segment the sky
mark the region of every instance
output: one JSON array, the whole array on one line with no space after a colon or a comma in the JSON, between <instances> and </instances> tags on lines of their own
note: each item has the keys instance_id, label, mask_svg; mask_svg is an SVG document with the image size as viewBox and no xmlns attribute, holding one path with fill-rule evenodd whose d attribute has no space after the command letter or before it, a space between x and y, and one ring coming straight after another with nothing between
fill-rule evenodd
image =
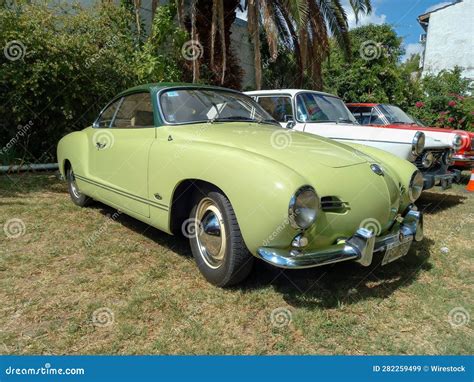
<instances>
[{"instance_id":1,"label":"sky","mask_svg":"<svg viewBox=\"0 0 474 382\"><path fill-rule=\"evenodd\" d=\"M452 3L454 1L426 0L372 0L372 14L359 17L359 23L356 25L354 14L349 4L349 0L343 0L343 4L347 12L349 24L350 28L368 24L378 24L389 23L394 27L398 35L403 38L403 42L406 52L402 60L403 61L413 54L419 53L423 50L419 41L420 34L425 33L417 21L417 16ZM246 14L238 14L238 17L246 19Z\"/></svg>"}]
</instances>

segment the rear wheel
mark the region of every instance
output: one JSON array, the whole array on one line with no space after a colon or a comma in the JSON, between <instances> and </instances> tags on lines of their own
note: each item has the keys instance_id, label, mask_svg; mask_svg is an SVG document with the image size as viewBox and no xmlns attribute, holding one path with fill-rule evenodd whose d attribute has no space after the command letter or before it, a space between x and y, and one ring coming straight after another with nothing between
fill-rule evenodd
<instances>
[{"instance_id":1,"label":"rear wheel","mask_svg":"<svg viewBox=\"0 0 474 382\"><path fill-rule=\"evenodd\" d=\"M195 195L194 204L189 217L195 228L191 234L186 234L189 238L193 255L200 271L209 282L217 286L224 287L236 284L245 279L252 269L254 257L249 252L243 240L234 211L228 199L218 190L209 189Z\"/></svg>"},{"instance_id":2,"label":"rear wheel","mask_svg":"<svg viewBox=\"0 0 474 382\"><path fill-rule=\"evenodd\" d=\"M75 204L79 206L84 207L90 204L91 198L81 193L77 184L72 167L69 167L66 172L66 176L67 180L69 193L72 200Z\"/></svg>"}]
</instances>

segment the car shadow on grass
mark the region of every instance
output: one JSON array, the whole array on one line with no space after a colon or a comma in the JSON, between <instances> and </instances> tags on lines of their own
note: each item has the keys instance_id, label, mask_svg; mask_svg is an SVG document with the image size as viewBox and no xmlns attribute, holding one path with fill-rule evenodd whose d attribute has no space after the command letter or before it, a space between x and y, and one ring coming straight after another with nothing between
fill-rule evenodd
<instances>
[{"instance_id":1,"label":"car shadow on grass","mask_svg":"<svg viewBox=\"0 0 474 382\"><path fill-rule=\"evenodd\" d=\"M151 240L163 248L167 251L171 251L188 258L193 256L187 239L181 236L176 236L170 235L162 231L123 213L118 216L114 220L129 229ZM117 212L117 210L98 201L93 201L89 208L98 210L101 214L110 218Z\"/></svg>"},{"instance_id":2,"label":"car shadow on grass","mask_svg":"<svg viewBox=\"0 0 474 382\"><path fill-rule=\"evenodd\" d=\"M469 197L463 195L447 193L437 193L426 191L424 191L421 196L416 203L419 210L428 215L431 214L435 214L444 210L448 210L466 202Z\"/></svg>"},{"instance_id":3,"label":"car shadow on grass","mask_svg":"<svg viewBox=\"0 0 474 382\"><path fill-rule=\"evenodd\" d=\"M0 174L0 196L5 197L19 197L31 193L44 192L63 193L67 191L66 183L60 180L58 174L53 172L43 172L39 173L23 172L24 173L6 174Z\"/></svg>"},{"instance_id":4,"label":"car shadow on grass","mask_svg":"<svg viewBox=\"0 0 474 382\"><path fill-rule=\"evenodd\" d=\"M240 284L229 289L245 293L250 293L270 287L282 295L288 304L295 307L303 307L311 309L330 308L356 303L362 300L387 298L398 289L405 287L418 278L420 273L430 270L432 266L429 262L429 258L434 241L425 237L421 243L414 243L407 256L385 266L381 266L382 254L376 254L371 267L363 267L354 262L340 263L321 267L299 270L284 270L270 265L260 260L256 260L254 268L248 278ZM192 256L188 240L181 236L172 236L150 226L124 214L120 214L115 220L124 226L146 237L162 247L188 259ZM112 216L116 210L101 203L95 201L90 208L96 209L105 216ZM200 277L198 268L195 267L196 276Z\"/></svg>"},{"instance_id":5,"label":"car shadow on grass","mask_svg":"<svg viewBox=\"0 0 474 382\"><path fill-rule=\"evenodd\" d=\"M384 266L381 265L382 254L375 254L373 264L368 267L363 267L354 262L340 263L321 267L298 270L282 270L258 261L249 279L240 289L250 291L271 285L275 291L282 294L286 302L292 306L312 309L325 308L333 308L343 305L348 305L356 303L362 300L387 298L396 291L409 285L415 281L422 272L429 271L432 267L429 261L431 250L434 244L433 240L426 238L421 242L413 244L409 252L405 257Z\"/></svg>"}]
</instances>

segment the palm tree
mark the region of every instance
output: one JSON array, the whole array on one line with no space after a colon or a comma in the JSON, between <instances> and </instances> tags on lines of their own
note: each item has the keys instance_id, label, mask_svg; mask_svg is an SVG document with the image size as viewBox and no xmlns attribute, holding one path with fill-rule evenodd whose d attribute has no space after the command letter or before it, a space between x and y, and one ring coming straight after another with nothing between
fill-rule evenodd
<instances>
[{"instance_id":1,"label":"palm tree","mask_svg":"<svg viewBox=\"0 0 474 382\"><path fill-rule=\"evenodd\" d=\"M260 32L262 31L266 38L272 61L278 58L278 45L283 45L294 52L298 68L296 75L295 86L301 87L305 75L312 79L313 88L322 89L321 63L328 56L330 35L334 37L349 59L350 45L347 16L340 0L246 0L244 6L248 12L248 27L250 38L254 47L254 58L256 86L259 90L262 85L262 67L260 49ZM192 38L196 39L206 47L203 61L209 62L210 69L218 74L219 84L229 85L229 76L237 76L238 65L231 59L233 54L230 50L230 28L235 18L235 14L240 5L239 0L191 0L190 27ZM348 0L358 21L359 14L367 14L371 12L371 0ZM178 18L183 25L184 0L175 0L178 11ZM193 64L193 80L199 79L199 61ZM200 14L202 22L200 23L196 11ZM209 31L209 20L211 20L211 27Z\"/></svg>"},{"instance_id":2,"label":"palm tree","mask_svg":"<svg viewBox=\"0 0 474 382\"><path fill-rule=\"evenodd\" d=\"M248 26L250 35L253 42L255 51L260 50L260 26L264 31L272 61L278 57L278 44L282 44L293 51L299 68L294 86L301 87L305 73L312 79L313 88L322 89L321 64L329 52L329 39L332 34L349 59L350 43L348 29L347 15L340 0L247 0L248 18ZM357 21L360 14L367 14L371 12L371 0L349 0ZM261 89L261 61L260 54L255 54L256 85L257 89Z\"/></svg>"}]
</instances>

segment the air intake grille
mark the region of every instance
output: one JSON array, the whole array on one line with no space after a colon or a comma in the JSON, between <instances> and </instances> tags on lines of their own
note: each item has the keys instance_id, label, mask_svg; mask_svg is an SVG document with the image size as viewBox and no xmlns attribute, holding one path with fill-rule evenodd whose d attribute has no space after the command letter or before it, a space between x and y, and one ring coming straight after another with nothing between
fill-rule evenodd
<instances>
[{"instance_id":1,"label":"air intake grille","mask_svg":"<svg viewBox=\"0 0 474 382\"><path fill-rule=\"evenodd\" d=\"M348 203L341 201L338 197L334 196L326 196L321 198L321 206L323 211L328 212L339 213L343 213L349 209L349 207Z\"/></svg>"}]
</instances>

